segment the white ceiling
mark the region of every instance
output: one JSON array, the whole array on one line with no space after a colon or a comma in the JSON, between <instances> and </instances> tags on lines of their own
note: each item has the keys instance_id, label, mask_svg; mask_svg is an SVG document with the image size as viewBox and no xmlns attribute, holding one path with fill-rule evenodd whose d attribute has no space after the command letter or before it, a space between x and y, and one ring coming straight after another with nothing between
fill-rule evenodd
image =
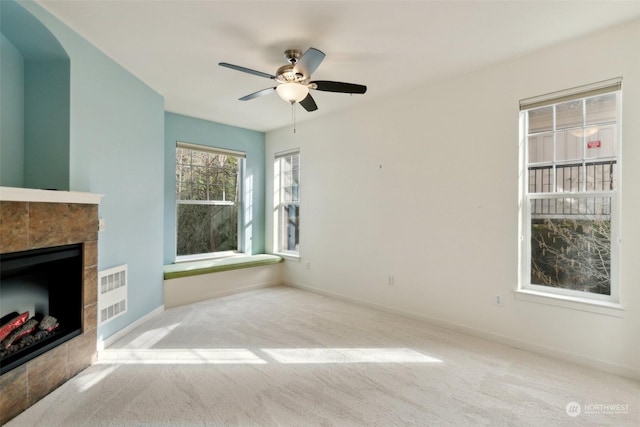
<instances>
[{"instance_id":1,"label":"white ceiling","mask_svg":"<svg viewBox=\"0 0 640 427\"><path fill-rule=\"evenodd\" d=\"M312 91L319 109L309 113L296 105L297 122L355 107L363 103L453 74L460 74L560 42L640 17L640 1L410 1L307 1L127 0L37 0L42 6L164 97L165 110L263 132L291 125L291 107L274 94L243 102L239 97L274 85L271 80L217 66L218 62L226 62L273 74L279 66L286 64L284 49L314 47L323 51L327 56L312 77L316 80L333 80L368 85L368 92L362 96Z\"/></svg>"}]
</instances>

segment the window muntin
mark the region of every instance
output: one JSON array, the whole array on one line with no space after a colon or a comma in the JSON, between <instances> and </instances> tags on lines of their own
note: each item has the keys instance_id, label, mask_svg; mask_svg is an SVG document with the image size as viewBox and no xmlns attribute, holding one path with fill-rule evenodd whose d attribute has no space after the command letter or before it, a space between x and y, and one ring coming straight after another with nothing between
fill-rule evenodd
<instances>
[{"instance_id":1,"label":"window muntin","mask_svg":"<svg viewBox=\"0 0 640 427\"><path fill-rule=\"evenodd\" d=\"M242 250L240 243L240 221L242 193L241 188L244 159L244 153L239 153L213 149L179 142L176 151L176 202L177 206L176 249L177 259L187 259L205 256L214 256L231 254Z\"/></svg>"},{"instance_id":2,"label":"window muntin","mask_svg":"<svg viewBox=\"0 0 640 427\"><path fill-rule=\"evenodd\" d=\"M298 151L277 155L274 164L274 175L276 182L276 198L277 204L276 213L277 217L275 231L277 242L277 251L284 253L291 253L295 255L299 254L300 230L300 155Z\"/></svg>"},{"instance_id":3,"label":"window muntin","mask_svg":"<svg viewBox=\"0 0 640 427\"><path fill-rule=\"evenodd\" d=\"M619 83L607 92L580 94L540 103L531 108L522 108L524 123L525 158L523 218L523 239L521 288L549 293L609 300L617 300L617 272L616 268L617 251L614 243L617 227L617 195L619 168L618 162L620 93Z\"/></svg>"}]
</instances>

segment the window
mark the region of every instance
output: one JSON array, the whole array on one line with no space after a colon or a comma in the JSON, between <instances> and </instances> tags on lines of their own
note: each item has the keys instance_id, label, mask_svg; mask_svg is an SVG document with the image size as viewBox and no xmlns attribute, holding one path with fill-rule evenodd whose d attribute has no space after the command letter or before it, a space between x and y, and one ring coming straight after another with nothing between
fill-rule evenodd
<instances>
[{"instance_id":1,"label":"window","mask_svg":"<svg viewBox=\"0 0 640 427\"><path fill-rule=\"evenodd\" d=\"M276 218L274 222L275 234L277 242L277 251L283 253L291 253L295 255L299 255L300 219L300 155L298 151L276 155L274 166L275 193L276 211Z\"/></svg>"},{"instance_id":2,"label":"window","mask_svg":"<svg viewBox=\"0 0 640 427\"><path fill-rule=\"evenodd\" d=\"M230 254L240 251L239 220L242 211L241 202L241 188L244 159L244 153L216 149L184 143L177 143L176 154L177 249L177 259L193 258L197 256Z\"/></svg>"},{"instance_id":3,"label":"window","mask_svg":"<svg viewBox=\"0 0 640 427\"><path fill-rule=\"evenodd\" d=\"M619 158L620 132L621 79L611 81L521 102L521 140L523 164L522 183L522 211L521 224L522 236L520 289L539 291L549 294L609 301L617 301L617 252L618 194L620 170Z\"/></svg>"}]
</instances>

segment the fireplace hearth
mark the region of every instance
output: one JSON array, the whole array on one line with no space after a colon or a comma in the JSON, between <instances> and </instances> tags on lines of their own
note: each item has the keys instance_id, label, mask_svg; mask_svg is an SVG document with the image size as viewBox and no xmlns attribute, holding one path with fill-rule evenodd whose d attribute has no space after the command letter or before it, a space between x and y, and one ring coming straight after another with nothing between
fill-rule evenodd
<instances>
[{"instance_id":1,"label":"fireplace hearth","mask_svg":"<svg viewBox=\"0 0 640 427\"><path fill-rule=\"evenodd\" d=\"M0 358L0 426L32 405L94 362L96 358L97 326L97 272L98 206L101 196L95 194L0 187L0 318L6 320L28 312L27 317L40 321L51 315L45 322L48 330L53 322L59 326L51 330L52 334Z\"/></svg>"}]
</instances>

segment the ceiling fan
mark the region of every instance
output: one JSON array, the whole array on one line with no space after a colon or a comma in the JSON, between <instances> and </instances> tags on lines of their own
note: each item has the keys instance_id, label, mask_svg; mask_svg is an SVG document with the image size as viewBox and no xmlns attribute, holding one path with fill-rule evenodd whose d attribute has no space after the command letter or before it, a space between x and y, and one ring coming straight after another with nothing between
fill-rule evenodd
<instances>
[{"instance_id":1,"label":"ceiling fan","mask_svg":"<svg viewBox=\"0 0 640 427\"><path fill-rule=\"evenodd\" d=\"M309 89L330 92L335 92L353 94L364 94L368 88L363 85L332 81L321 80L311 81L311 75L318 67L326 56L323 52L314 48L309 48L304 54L298 49L289 49L284 52L285 59L290 63L279 68L274 75L240 66L222 62L218 65L228 68L277 81L277 85L250 94L240 98L242 102L275 92L284 100L292 104L299 103L307 111L314 111L318 108L313 98L309 92Z\"/></svg>"}]
</instances>

